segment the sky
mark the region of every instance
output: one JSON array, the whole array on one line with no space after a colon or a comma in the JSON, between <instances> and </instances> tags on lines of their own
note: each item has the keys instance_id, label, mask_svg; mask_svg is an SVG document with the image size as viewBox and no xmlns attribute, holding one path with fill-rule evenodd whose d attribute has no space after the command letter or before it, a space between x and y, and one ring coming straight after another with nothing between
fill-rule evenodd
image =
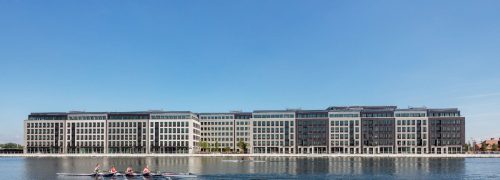
<instances>
[{"instance_id":1,"label":"sky","mask_svg":"<svg viewBox=\"0 0 500 180\"><path fill-rule=\"evenodd\" d=\"M158 1L100 0L78 1L7 1L0 1L0 142L23 142L23 122L31 112L175 110L189 110L195 112L225 112L235 110L248 111L266 109L300 108L305 109L324 109L329 106L364 105L396 105L401 108L426 106L432 108L458 107L466 118L466 131L467 141L500 136L500 29L500 1L446 1L401 1L397 0L367 1L292 1L288 0L258 1L251 0L231 1Z\"/></svg>"}]
</instances>

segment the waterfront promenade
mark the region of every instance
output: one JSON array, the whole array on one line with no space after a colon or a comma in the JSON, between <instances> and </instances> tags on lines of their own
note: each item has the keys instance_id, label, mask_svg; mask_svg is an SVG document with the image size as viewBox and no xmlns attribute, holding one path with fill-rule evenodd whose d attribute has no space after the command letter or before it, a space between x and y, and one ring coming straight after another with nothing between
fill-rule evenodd
<instances>
[{"instance_id":1,"label":"waterfront promenade","mask_svg":"<svg viewBox=\"0 0 500 180\"><path fill-rule=\"evenodd\" d=\"M415 158L421 157L428 158L500 158L500 154L217 154L212 154L0 154L0 157L364 157L368 158L372 157L377 158L392 158L390 157L398 158L402 157Z\"/></svg>"}]
</instances>

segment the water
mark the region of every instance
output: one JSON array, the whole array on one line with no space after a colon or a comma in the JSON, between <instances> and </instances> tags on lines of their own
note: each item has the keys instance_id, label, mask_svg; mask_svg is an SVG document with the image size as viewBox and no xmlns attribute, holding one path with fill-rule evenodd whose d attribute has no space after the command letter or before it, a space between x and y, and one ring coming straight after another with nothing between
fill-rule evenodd
<instances>
[{"instance_id":1,"label":"water","mask_svg":"<svg viewBox=\"0 0 500 180\"><path fill-rule=\"evenodd\" d=\"M471 179L500 179L500 158L372 158L350 157L317 157L313 158L299 157L265 157L245 158L249 160L255 160L250 162L226 161L231 159L235 160L239 158L231 157L147 157L140 158L114 157L107 158L97 157L83 158L79 157L67 157L63 158L0 158L0 179L94 179L90 177L78 177L56 176L57 172L90 173L93 169L96 163L101 163L103 168L108 168L113 165L120 171L124 171L128 165L139 171L147 164L154 171L158 170L176 172L191 172L199 175L197 179L347 179Z\"/></svg>"}]
</instances>

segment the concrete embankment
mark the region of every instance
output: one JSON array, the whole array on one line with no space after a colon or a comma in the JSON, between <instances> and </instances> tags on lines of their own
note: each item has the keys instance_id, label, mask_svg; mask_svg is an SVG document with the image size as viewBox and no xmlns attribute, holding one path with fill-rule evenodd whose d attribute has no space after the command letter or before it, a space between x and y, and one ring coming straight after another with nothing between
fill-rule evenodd
<instances>
[{"instance_id":1,"label":"concrete embankment","mask_svg":"<svg viewBox=\"0 0 500 180\"><path fill-rule=\"evenodd\" d=\"M500 158L500 154L0 154L0 157L354 157L377 158L402 158L406 157L411 158Z\"/></svg>"}]
</instances>

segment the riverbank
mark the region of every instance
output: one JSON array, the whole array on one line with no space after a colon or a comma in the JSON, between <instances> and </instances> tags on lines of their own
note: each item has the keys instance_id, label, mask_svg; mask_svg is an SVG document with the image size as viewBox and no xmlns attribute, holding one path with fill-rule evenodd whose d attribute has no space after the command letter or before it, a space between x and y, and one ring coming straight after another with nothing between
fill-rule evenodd
<instances>
[{"instance_id":1,"label":"riverbank","mask_svg":"<svg viewBox=\"0 0 500 180\"><path fill-rule=\"evenodd\" d=\"M403 157L414 158L424 157L425 158L500 158L500 154L0 154L0 157L364 157L369 158L373 157L378 158L399 158Z\"/></svg>"}]
</instances>

